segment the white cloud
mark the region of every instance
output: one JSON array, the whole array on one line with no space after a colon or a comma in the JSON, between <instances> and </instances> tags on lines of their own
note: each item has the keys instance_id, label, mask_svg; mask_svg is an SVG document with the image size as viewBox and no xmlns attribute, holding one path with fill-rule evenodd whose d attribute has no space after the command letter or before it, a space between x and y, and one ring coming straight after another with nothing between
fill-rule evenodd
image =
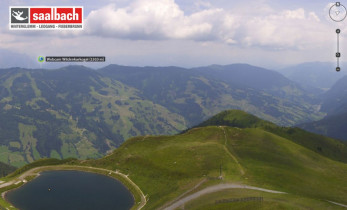
<instances>
[{"instance_id":1,"label":"white cloud","mask_svg":"<svg viewBox=\"0 0 347 210\"><path fill-rule=\"evenodd\" d=\"M304 9L300 8L295 10L285 10L278 13L260 17L254 17L245 22L245 33L246 35L243 40L243 43L249 46L258 45L258 46L267 47L278 49L289 49L287 48L302 49L318 45L329 40L329 27L323 24L314 12L306 12Z\"/></svg>"},{"instance_id":2,"label":"white cloud","mask_svg":"<svg viewBox=\"0 0 347 210\"><path fill-rule=\"evenodd\" d=\"M216 41L223 42L227 44L237 44L248 47L253 46L265 47L271 49L283 49L287 48L300 49L306 48L327 40L327 26L322 23L319 18L314 12L306 11L302 8L291 10L276 11L267 6L261 14L243 13L244 10L229 12L221 8L213 8L208 2L202 1L198 2L209 7L187 16L173 0L138 0L127 7L118 8L113 4L91 12L86 19L86 30L87 34L134 40L152 40L175 39L183 39L199 41Z\"/></svg>"},{"instance_id":3,"label":"white cloud","mask_svg":"<svg viewBox=\"0 0 347 210\"><path fill-rule=\"evenodd\" d=\"M196 9L199 10L207 8L211 8L213 7L211 3L206 1L200 0L196 0L194 3Z\"/></svg>"},{"instance_id":4,"label":"white cloud","mask_svg":"<svg viewBox=\"0 0 347 210\"><path fill-rule=\"evenodd\" d=\"M118 8L113 4L91 12L86 19L86 29L89 34L108 36L120 38L137 39L182 39L205 40L215 39L219 29L221 29L219 21L223 23L226 16L224 9L215 9L211 8L200 11L187 16L173 0L139 0L129 6L124 8Z\"/></svg>"}]
</instances>

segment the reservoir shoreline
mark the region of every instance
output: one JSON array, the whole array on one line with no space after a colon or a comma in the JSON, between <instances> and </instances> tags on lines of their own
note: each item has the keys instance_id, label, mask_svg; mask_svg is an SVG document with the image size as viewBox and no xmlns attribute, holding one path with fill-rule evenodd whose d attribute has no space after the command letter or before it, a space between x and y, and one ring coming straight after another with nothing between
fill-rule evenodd
<instances>
[{"instance_id":1,"label":"reservoir shoreline","mask_svg":"<svg viewBox=\"0 0 347 210\"><path fill-rule=\"evenodd\" d=\"M146 202L146 198L141 190L128 176L123 174L118 171L114 171L106 169L86 166L62 165L55 166L43 166L31 169L25 172L18 177L10 181L0 184L0 188L11 186L18 183L18 187L11 189L1 193L1 198L11 205L14 205L6 199L6 193L16 189L33 180L37 178L40 174L40 172L49 171L77 171L93 173L103 175L114 179L122 183L128 190L132 196L134 200L134 206L130 209L141 209L145 206ZM24 179L30 176L35 176L27 182L22 183Z\"/></svg>"}]
</instances>

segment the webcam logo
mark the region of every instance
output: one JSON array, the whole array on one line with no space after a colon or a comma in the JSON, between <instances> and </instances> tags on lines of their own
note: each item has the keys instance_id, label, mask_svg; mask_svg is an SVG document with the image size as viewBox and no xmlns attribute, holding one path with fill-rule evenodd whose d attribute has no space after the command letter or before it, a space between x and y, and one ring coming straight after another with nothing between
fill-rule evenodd
<instances>
[{"instance_id":1,"label":"webcam logo","mask_svg":"<svg viewBox=\"0 0 347 210\"><path fill-rule=\"evenodd\" d=\"M43 61L44 63L45 58L43 56L39 56L38 59L38 61L42 63Z\"/></svg>"},{"instance_id":2,"label":"webcam logo","mask_svg":"<svg viewBox=\"0 0 347 210\"><path fill-rule=\"evenodd\" d=\"M11 23L29 23L29 8L11 8Z\"/></svg>"}]
</instances>

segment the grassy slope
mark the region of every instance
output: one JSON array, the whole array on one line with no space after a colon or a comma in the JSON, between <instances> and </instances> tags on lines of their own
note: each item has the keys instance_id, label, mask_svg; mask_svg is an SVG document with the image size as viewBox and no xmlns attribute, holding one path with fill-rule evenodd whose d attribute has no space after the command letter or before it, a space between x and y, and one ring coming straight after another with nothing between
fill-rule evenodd
<instances>
[{"instance_id":1,"label":"grassy slope","mask_svg":"<svg viewBox=\"0 0 347 210\"><path fill-rule=\"evenodd\" d=\"M287 127L281 127L274 124L270 122L262 120L259 118L242 111L238 110L227 110L229 111L224 111L216 115L204 122L197 126L199 127L203 126L216 125L229 126L243 128L260 128L292 141L326 157L330 158L334 160L341 161L347 163L347 145L341 141L320 135L314 134L303 130L299 128Z\"/></svg>"},{"instance_id":2,"label":"grassy slope","mask_svg":"<svg viewBox=\"0 0 347 210\"><path fill-rule=\"evenodd\" d=\"M147 208L159 207L164 202L173 199L185 191L194 186L194 184L206 177L217 177L219 174L219 168L221 161L225 163L225 167L232 169L237 169L237 166L224 151L223 146L223 139L221 139L221 132L215 132L215 129L206 129L204 131L192 134L188 133L181 135L173 136L151 137L146 138L142 137L134 138L127 141L111 155L100 160L88 162L90 165L105 167L113 170L118 169L122 172L130 175L130 178L134 180L144 192L150 196ZM240 179L240 174L237 170L227 175L236 179Z\"/></svg>"},{"instance_id":3,"label":"grassy slope","mask_svg":"<svg viewBox=\"0 0 347 210\"><path fill-rule=\"evenodd\" d=\"M301 196L310 199L319 199L330 200L347 204L347 184L345 176L347 172L347 164L331 160L293 142L258 128L249 128L243 129L228 127L212 127L196 128L178 136L142 137L133 138L127 141L111 155L102 159L89 161L90 165L112 169L117 169L126 174L142 189L144 193L149 195L149 201L145 208L150 209L157 208L191 188L204 178L215 178L219 176L219 168L222 163L224 180L252 185L287 192L293 195ZM237 159L246 173L242 175L239 167L231 156L229 152ZM212 183L219 182L214 179L207 179ZM226 145L227 150L223 149Z\"/></svg>"},{"instance_id":4,"label":"grassy slope","mask_svg":"<svg viewBox=\"0 0 347 210\"><path fill-rule=\"evenodd\" d=\"M260 129L247 129L236 132L232 129L228 129L228 133L231 138L229 148L233 149L238 157L241 164L245 167L248 179L247 182L261 187L269 188L273 188L294 194L322 199L335 200L347 203L347 196L346 192L347 186L347 180L343 173L346 173L347 165L343 163L331 160L321 156L314 152L294 143L289 140L280 137ZM238 138L233 138L236 134Z\"/></svg>"}]
</instances>

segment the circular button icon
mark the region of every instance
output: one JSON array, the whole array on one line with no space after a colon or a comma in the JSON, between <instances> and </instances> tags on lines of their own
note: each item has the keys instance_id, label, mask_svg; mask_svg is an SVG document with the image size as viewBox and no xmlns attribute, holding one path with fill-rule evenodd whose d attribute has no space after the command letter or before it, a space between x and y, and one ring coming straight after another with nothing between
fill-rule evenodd
<instances>
[{"instance_id":1,"label":"circular button icon","mask_svg":"<svg viewBox=\"0 0 347 210\"><path fill-rule=\"evenodd\" d=\"M45 60L43 56L39 56L38 59L39 62L44 62L44 60Z\"/></svg>"},{"instance_id":2,"label":"circular button icon","mask_svg":"<svg viewBox=\"0 0 347 210\"><path fill-rule=\"evenodd\" d=\"M338 2L337 2L332 6L331 6L329 10L329 14L330 18L334 21L339 22L343 21L346 17L347 15L347 11L346 7Z\"/></svg>"}]
</instances>

